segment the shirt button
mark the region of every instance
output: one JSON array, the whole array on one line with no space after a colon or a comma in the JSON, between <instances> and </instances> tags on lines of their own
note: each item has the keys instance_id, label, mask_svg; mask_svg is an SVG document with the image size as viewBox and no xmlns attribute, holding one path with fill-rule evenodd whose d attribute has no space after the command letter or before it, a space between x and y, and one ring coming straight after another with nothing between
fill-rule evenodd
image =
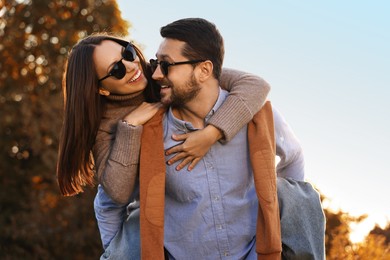
<instances>
[{"instance_id":1,"label":"shirt button","mask_svg":"<svg viewBox=\"0 0 390 260\"><path fill-rule=\"evenodd\" d=\"M214 201L219 201L219 196L214 196Z\"/></svg>"},{"instance_id":2,"label":"shirt button","mask_svg":"<svg viewBox=\"0 0 390 260\"><path fill-rule=\"evenodd\" d=\"M224 256L229 256L229 252L224 252Z\"/></svg>"},{"instance_id":3,"label":"shirt button","mask_svg":"<svg viewBox=\"0 0 390 260\"><path fill-rule=\"evenodd\" d=\"M216 228L218 229L222 229L222 225L217 225Z\"/></svg>"},{"instance_id":4,"label":"shirt button","mask_svg":"<svg viewBox=\"0 0 390 260\"><path fill-rule=\"evenodd\" d=\"M213 166L211 163L206 163L206 167L211 170L213 170L214 167Z\"/></svg>"}]
</instances>

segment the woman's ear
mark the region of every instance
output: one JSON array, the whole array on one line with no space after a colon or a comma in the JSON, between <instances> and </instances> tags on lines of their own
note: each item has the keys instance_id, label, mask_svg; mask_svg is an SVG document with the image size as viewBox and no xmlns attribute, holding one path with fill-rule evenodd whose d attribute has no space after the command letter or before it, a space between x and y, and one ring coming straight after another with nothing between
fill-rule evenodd
<instances>
[{"instance_id":1,"label":"woman's ear","mask_svg":"<svg viewBox=\"0 0 390 260\"><path fill-rule=\"evenodd\" d=\"M105 96L109 96L110 94L110 92L109 91L102 88L99 88L99 94Z\"/></svg>"},{"instance_id":2,"label":"woman's ear","mask_svg":"<svg viewBox=\"0 0 390 260\"><path fill-rule=\"evenodd\" d=\"M208 79L213 76L213 63L211 61L207 60L199 64L200 70L199 76L199 80L202 82L206 81Z\"/></svg>"}]
</instances>

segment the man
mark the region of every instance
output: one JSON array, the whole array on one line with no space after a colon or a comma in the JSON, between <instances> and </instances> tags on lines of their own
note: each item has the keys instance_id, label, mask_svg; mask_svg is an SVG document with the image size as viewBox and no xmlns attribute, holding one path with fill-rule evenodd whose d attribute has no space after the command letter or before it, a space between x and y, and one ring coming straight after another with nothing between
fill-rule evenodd
<instances>
[{"instance_id":1,"label":"man","mask_svg":"<svg viewBox=\"0 0 390 260\"><path fill-rule=\"evenodd\" d=\"M141 233L142 257L161 257L161 250L164 246L168 259L218 259L222 258L235 259L280 259L282 247L276 187L276 176L274 167L275 151L273 117L277 123L280 118L276 112L272 110L269 103L256 115L252 123L242 129L230 142L225 144L219 143L215 144L191 173L175 170L175 164L165 166L159 157L162 151L178 144L171 137L172 133L193 131L204 128L208 119L224 101L226 93L219 88L218 82L224 55L223 39L214 25L203 19L182 19L162 27L161 34L164 38L156 55L158 60L150 60L154 71L153 78L160 82L162 100L172 105L163 118L163 129L156 130L160 119L151 120L144 128L141 152L140 187L141 191ZM322 245L312 245L313 240L304 241L313 252L307 252L300 244L303 239L294 245L295 230L291 227L288 232L283 232L283 214L288 215L292 204L285 197L282 210L282 233L288 233L286 251L295 254L296 249L303 252L300 256L310 259L323 255ZM303 178L303 159L295 164L296 169L285 173L285 177ZM164 135L164 148L148 143L148 137ZM281 181L278 187L294 186L295 182ZM323 230L320 216L314 223L319 231ZM305 216L293 221L288 223L300 223ZM322 212L318 203L312 210ZM169 161L169 155L164 159ZM163 193L165 189L165 199Z\"/></svg>"}]
</instances>

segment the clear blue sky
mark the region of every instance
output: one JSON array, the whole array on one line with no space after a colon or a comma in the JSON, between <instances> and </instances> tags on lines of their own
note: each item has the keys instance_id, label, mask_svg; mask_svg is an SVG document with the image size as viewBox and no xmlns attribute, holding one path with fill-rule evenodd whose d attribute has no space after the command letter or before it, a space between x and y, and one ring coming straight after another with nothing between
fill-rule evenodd
<instances>
[{"instance_id":1,"label":"clear blue sky","mask_svg":"<svg viewBox=\"0 0 390 260\"><path fill-rule=\"evenodd\" d=\"M155 0L131 2L126 0L118 0L123 17L131 22L130 37L143 46L147 58L153 58L160 42L159 28L168 23L181 18L190 17L202 17L215 23L224 37L226 52L224 66L250 72L261 76L271 84L272 88L270 98L274 106L283 113L300 140L305 152L307 179L318 187L325 196L331 199L331 205L355 215L366 214L371 215L366 225L372 225L374 221L382 222L390 218L390 204L387 200L390 196L390 172L389 167L390 151L390 2L384 1L281 1L245 0L237 1L209 0L185 1L171 0L167 1Z\"/></svg>"}]
</instances>

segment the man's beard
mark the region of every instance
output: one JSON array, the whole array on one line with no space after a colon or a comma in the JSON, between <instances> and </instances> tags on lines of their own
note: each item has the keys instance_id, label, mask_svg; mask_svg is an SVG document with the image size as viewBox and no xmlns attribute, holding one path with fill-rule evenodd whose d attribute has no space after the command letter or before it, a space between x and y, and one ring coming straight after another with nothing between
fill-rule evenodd
<instances>
[{"instance_id":1,"label":"man's beard","mask_svg":"<svg viewBox=\"0 0 390 260\"><path fill-rule=\"evenodd\" d=\"M172 88L171 98L171 106L176 108L180 108L184 106L187 103L192 100L197 96L201 89L194 76L194 74L192 74L191 79L185 83L185 84L184 88L180 88L178 91L177 88Z\"/></svg>"}]
</instances>

